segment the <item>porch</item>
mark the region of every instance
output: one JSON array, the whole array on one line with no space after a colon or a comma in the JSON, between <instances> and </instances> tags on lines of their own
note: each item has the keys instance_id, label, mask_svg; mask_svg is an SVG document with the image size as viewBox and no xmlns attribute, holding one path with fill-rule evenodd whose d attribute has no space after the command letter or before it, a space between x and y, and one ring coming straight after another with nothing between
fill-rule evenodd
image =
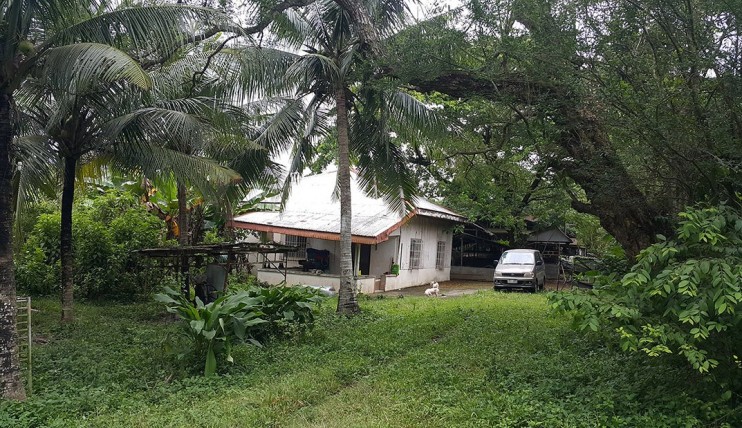
<instances>
[{"instance_id":1,"label":"porch","mask_svg":"<svg viewBox=\"0 0 742 428\"><path fill-rule=\"evenodd\" d=\"M287 285L310 285L320 287L332 287L335 291L339 290L340 282L340 275L329 273L320 273L304 272L299 269L288 269L284 271L279 271L272 269L257 269L256 274L259 281L263 281L270 284L277 284L284 281L284 273L285 271L285 280ZM365 294L396 290L404 287L398 275L388 274L382 274L377 276L367 275L355 276L356 286L356 291Z\"/></svg>"}]
</instances>

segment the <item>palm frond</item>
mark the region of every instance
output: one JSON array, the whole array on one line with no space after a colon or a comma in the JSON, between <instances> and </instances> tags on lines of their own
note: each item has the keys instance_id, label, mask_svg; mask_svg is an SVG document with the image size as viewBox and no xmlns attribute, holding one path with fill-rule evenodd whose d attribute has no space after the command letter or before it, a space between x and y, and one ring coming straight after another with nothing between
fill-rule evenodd
<instances>
[{"instance_id":1,"label":"palm frond","mask_svg":"<svg viewBox=\"0 0 742 428\"><path fill-rule=\"evenodd\" d=\"M288 72L293 64L299 61L301 57L293 53L271 48L259 47L246 47L238 49L230 49L225 51L225 55L221 56L215 65L217 71L229 67L232 71L232 80L224 80L233 87L232 97L241 100L267 96L286 95L293 91L293 83L288 77ZM223 72L218 73L225 78L231 74Z\"/></svg>"},{"instance_id":2,"label":"palm frond","mask_svg":"<svg viewBox=\"0 0 742 428\"><path fill-rule=\"evenodd\" d=\"M238 173L207 158L189 155L151 143L141 141L137 143L116 145L112 150L112 164L121 170L141 173L147 177L164 179L172 175L178 179L191 184L203 194L213 199L217 197L220 186L237 183L242 180Z\"/></svg>"},{"instance_id":3,"label":"palm frond","mask_svg":"<svg viewBox=\"0 0 742 428\"><path fill-rule=\"evenodd\" d=\"M299 48L313 30L307 21L298 11L288 9L281 14L275 17L270 27L272 32L284 43L289 47L295 49Z\"/></svg>"},{"instance_id":4,"label":"palm frond","mask_svg":"<svg viewBox=\"0 0 742 428\"><path fill-rule=\"evenodd\" d=\"M404 27L410 15L410 10L407 2L398 0L375 0L366 2L369 12L375 19L376 25L381 37L389 37L395 32Z\"/></svg>"},{"instance_id":5,"label":"palm frond","mask_svg":"<svg viewBox=\"0 0 742 428\"><path fill-rule=\"evenodd\" d=\"M269 150L274 151L288 147L296 138L298 133L302 132L299 125L304 122L304 106L301 100L292 99L284 100L283 104L260 131L255 140Z\"/></svg>"},{"instance_id":6,"label":"palm frond","mask_svg":"<svg viewBox=\"0 0 742 428\"><path fill-rule=\"evenodd\" d=\"M122 51L110 46L96 43L78 43L50 49L44 57L44 65L41 70L41 78L45 83L53 88L61 88L72 94L81 95L93 90L100 91L101 85L119 80L125 80L144 89L149 89L152 84L150 77L135 60Z\"/></svg>"},{"instance_id":7,"label":"palm frond","mask_svg":"<svg viewBox=\"0 0 742 428\"><path fill-rule=\"evenodd\" d=\"M101 126L102 132L109 137L110 141L120 140L128 142L156 141L174 147L191 147L200 141L204 133L211 129L210 125L201 120L197 116L185 112L153 107L146 107L113 119L107 122Z\"/></svg>"},{"instance_id":8,"label":"palm frond","mask_svg":"<svg viewBox=\"0 0 742 428\"><path fill-rule=\"evenodd\" d=\"M444 125L443 121L437 113L415 97L406 92L400 90L396 90L387 95L389 101L388 106L391 118L395 121L397 125L404 128L420 130L424 134L432 138L438 137L448 131Z\"/></svg>"},{"instance_id":9,"label":"palm frond","mask_svg":"<svg viewBox=\"0 0 742 428\"><path fill-rule=\"evenodd\" d=\"M141 7L124 8L97 15L92 14L87 18L59 30L46 41L46 45L57 46L81 42L93 42L106 44L130 51L137 52L137 56L141 59L163 53L170 53L181 47L193 38L194 28L199 28L216 33L219 29L223 30L238 31L238 27L234 26L226 15L213 9L178 5L158 5Z\"/></svg>"},{"instance_id":10,"label":"palm frond","mask_svg":"<svg viewBox=\"0 0 742 428\"><path fill-rule=\"evenodd\" d=\"M387 105L386 100L382 93L366 93L368 103L365 109L355 110L351 118L351 150L357 160L357 167L360 187L366 192L378 197L382 197L393 209L402 211L409 207L405 204L417 195L417 181L408 166L406 157L391 135L391 131L388 111L383 107Z\"/></svg>"},{"instance_id":11,"label":"palm frond","mask_svg":"<svg viewBox=\"0 0 742 428\"><path fill-rule=\"evenodd\" d=\"M286 72L287 79L291 81L303 82L304 88L311 88L314 82L321 82L331 84L338 82L341 76L341 71L330 57L316 53L308 53L295 62Z\"/></svg>"},{"instance_id":12,"label":"palm frond","mask_svg":"<svg viewBox=\"0 0 742 428\"><path fill-rule=\"evenodd\" d=\"M14 141L15 159L22 159L14 176L15 218L15 227L20 234L20 219L27 208L32 204L38 201L44 196L51 198L55 197L58 186L58 178L57 174L59 158L49 148L47 136L41 135L27 135L18 137Z\"/></svg>"}]
</instances>

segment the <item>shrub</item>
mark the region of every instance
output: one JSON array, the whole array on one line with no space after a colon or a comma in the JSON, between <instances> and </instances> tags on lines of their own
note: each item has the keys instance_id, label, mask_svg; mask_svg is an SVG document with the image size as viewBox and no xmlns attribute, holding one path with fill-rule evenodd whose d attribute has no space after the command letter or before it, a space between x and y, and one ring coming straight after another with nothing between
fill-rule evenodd
<instances>
[{"instance_id":1,"label":"shrub","mask_svg":"<svg viewBox=\"0 0 742 428\"><path fill-rule=\"evenodd\" d=\"M75 256L75 273L74 277L76 292L79 296L93 297L108 293L114 286L120 272L113 258L113 245L109 231L103 224L92 219L86 215L73 216L73 245Z\"/></svg>"},{"instance_id":2,"label":"shrub","mask_svg":"<svg viewBox=\"0 0 742 428\"><path fill-rule=\"evenodd\" d=\"M731 373L739 373L739 358L742 354L742 335L739 327L742 321L742 216L739 211L727 206L688 209L680 215L681 219L674 240L659 236L660 241L641 252L635 265L622 278L614 274L601 277L601 284L591 291L550 295L551 306L554 310L571 312L579 328L597 331L602 327L607 327L616 334L624 351L641 351L652 357L674 354L683 356L696 371L706 373L720 365ZM736 380L733 376L727 378L731 387Z\"/></svg>"},{"instance_id":3,"label":"shrub","mask_svg":"<svg viewBox=\"0 0 742 428\"><path fill-rule=\"evenodd\" d=\"M75 206L73 216L73 246L75 253L75 292L78 297L97 298L109 296L130 298L138 294L149 294L144 284L159 284L164 273L151 269L144 269L137 265L137 256L133 251L138 249L157 246L162 243L165 231L161 221L136 204L136 200L122 195L119 202L113 195L107 194L94 200L86 200ZM60 288L60 214L56 212L39 216L16 260L16 273L19 290L32 295L56 295Z\"/></svg>"},{"instance_id":4,"label":"shrub","mask_svg":"<svg viewBox=\"0 0 742 428\"><path fill-rule=\"evenodd\" d=\"M16 260L16 279L19 290L28 294L35 296L49 296L58 292L61 281L61 265L59 260L48 261L47 256L40 246L30 246L21 254L21 260Z\"/></svg>"},{"instance_id":5,"label":"shrub","mask_svg":"<svg viewBox=\"0 0 742 428\"><path fill-rule=\"evenodd\" d=\"M281 286L268 288L252 287L247 290L231 291L206 305L196 297L194 303L179 292L165 286L165 292L155 296L156 300L166 305L166 310L181 317L184 336L188 338L189 346L179 355L183 357L190 353L204 363L204 376L210 376L216 373L217 359L223 357L229 362L233 362L231 350L234 343L247 342L257 346L268 337L282 333L292 333L310 328L315 320L312 312L313 306L324 298L313 290L300 287L289 287Z\"/></svg>"},{"instance_id":6,"label":"shrub","mask_svg":"<svg viewBox=\"0 0 742 428\"><path fill-rule=\"evenodd\" d=\"M322 302L325 298L312 288L298 286L294 287L286 286L261 287L253 285L245 292L250 296L260 298L261 304L260 308L264 318L268 320L268 324L261 325L256 335L261 340L278 334L294 334L312 326L314 321L313 306Z\"/></svg>"},{"instance_id":7,"label":"shrub","mask_svg":"<svg viewBox=\"0 0 742 428\"><path fill-rule=\"evenodd\" d=\"M15 261L16 265L16 279L19 290L32 295L40 296L57 294L60 288L61 280L60 251L60 217L59 213L40 215L29 236Z\"/></svg>"},{"instance_id":8,"label":"shrub","mask_svg":"<svg viewBox=\"0 0 742 428\"><path fill-rule=\"evenodd\" d=\"M152 291L151 287L161 283L165 272L158 268L154 269L147 269L139 263L140 256L133 251L138 249L158 247L164 243L165 229L163 222L155 216L148 213L140 206L126 211L112 221L109 228L113 244L113 258L111 262L115 266L118 278L114 288L108 291L113 295L122 296L142 295L150 296Z\"/></svg>"},{"instance_id":9,"label":"shrub","mask_svg":"<svg viewBox=\"0 0 742 428\"><path fill-rule=\"evenodd\" d=\"M155 295L155 300L165 304L168 312L176 314L182 319L183 333L192 345L183 354L191 352L205 361L204 372L205 377L216 374L217 356L224 354L227 361L232 362L231 349L233 343L237 341L259 344L251 335L254 326L268 322L262 318L259 308L260 298L252 297L243 292L225 295L206 305L197 297L194 304L179 292L167 287L163 293Z\"/></svg>"}]
</instances>

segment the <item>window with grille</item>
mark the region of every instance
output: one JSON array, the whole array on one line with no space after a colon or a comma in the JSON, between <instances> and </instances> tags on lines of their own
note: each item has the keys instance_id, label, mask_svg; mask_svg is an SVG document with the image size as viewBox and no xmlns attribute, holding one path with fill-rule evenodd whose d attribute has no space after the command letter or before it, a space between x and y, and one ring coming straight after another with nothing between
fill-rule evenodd
<instances>
[{"instance_id":1,"label":"window with grille","mask_svg":"<svg viewBox=\"0 0 742 428\"><path fill-rule=\"evenodd\" d=\"M437 241L436 264L436 269L444 269L446 266L445 260L446 244L444 241Z\"/></svg>"},{"instance_id":2,"label":"window with grille","mask_svg":"<svg viewBox=\"0 0 742 428\"><path fill-rule=\"evenodd\" d=\"M290 235L285 235L284 240L285 245L290 246L294 246L298 247L297 252L290 252L286 255L289 259L298 260L305 260L306 256L307 238L305 237Z\"/></svg>"},{"instance_id":3,"label":"window with grille","mask_svg":"<svg viewBox=\"0 0 742 428\"><path fill-rule=\"evenodd\" d=\"M418 239L411 239L410 248L410 256L409 269L419 269L420 267L421 256L422 244L422 240Z\"/></svg>"}]
</instances>

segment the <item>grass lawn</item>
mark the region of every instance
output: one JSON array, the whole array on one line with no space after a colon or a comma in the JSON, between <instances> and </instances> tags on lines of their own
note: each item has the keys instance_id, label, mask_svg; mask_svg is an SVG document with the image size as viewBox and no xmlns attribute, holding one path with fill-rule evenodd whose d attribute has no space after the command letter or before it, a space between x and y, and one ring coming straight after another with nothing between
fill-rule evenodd
<instances>
[{"instance_id":1,"label":"grass lawn","mask_svg":"<svg viewBox=\"0 0 742 428\"><path fill-rule=\"evenodd\" d=\"M697 379L681 365L664 364L619 352L596 339L571 330L567 319L550 317L544 295L487 293L444 299L415 297L362 300L363 314L350 320L333 316L334 301L322 307L315 330L303 337L273 342L262 349L243 345L234 352L234 365L220 364L221 376L207 379L193 374L202 368L188 361L178 361L170 350L177 328L156 304L78 304L77 322L70 327L58 327L59 304L52 300L37 300L34 324L37 341L34 348L34 395L25 403L0 403L0 426L63 426L148 427L171 426L218 427L465 427L724 426L742 426L742 411L733 412L723 403L698 400L714 387Z\"/></svg>"}]
</instances>

